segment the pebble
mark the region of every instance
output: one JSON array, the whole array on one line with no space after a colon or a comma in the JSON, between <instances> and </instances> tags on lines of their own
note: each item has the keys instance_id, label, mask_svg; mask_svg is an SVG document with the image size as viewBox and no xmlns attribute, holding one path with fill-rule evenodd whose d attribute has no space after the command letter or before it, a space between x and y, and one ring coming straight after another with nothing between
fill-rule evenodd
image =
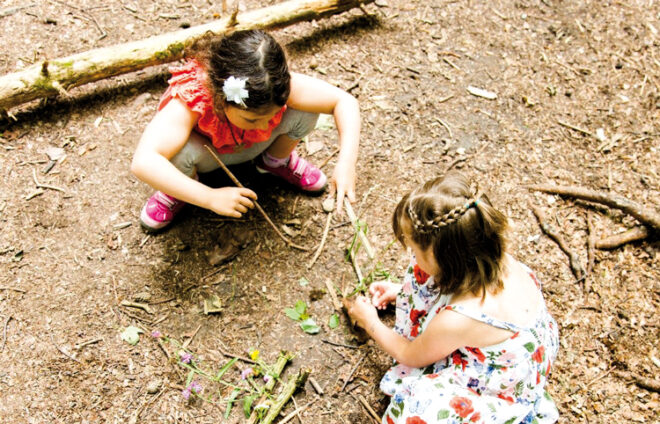
<instances>
[{"instance_id":1,"label":"pebble","mask_svg":"<svg viewBox=\"0 0 660 424\"><path fill-rule=\"evenodd\" d=\"M157 379L151 381L147 384L146 389L147 393L152 394L154 394L158 392L161 386L161 380Z\"/></svg>"},{"instance_id":2,"label":"pebble","mask_svg":"<svg viewBox=\"0 0 660 424\"><path fill-rule=\"evenodd\" d=\"M329 213L333 211L334 210L335 202L334 198L330 198L332 197L325 199L322 204L322 207L325 212Z\"/></svg>"}]
</instances>

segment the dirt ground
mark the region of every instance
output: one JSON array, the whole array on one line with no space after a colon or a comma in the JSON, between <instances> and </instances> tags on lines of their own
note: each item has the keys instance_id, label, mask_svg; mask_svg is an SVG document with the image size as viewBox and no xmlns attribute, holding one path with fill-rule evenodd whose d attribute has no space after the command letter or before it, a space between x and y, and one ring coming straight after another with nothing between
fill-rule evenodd
<instances>
[{"instance_id":1,"label":"dirt ground","mask_svg":"<svg viewBox=\"0 0 660 424\"><path fill-rule=\"evenodd\" d=\"M658 393L641 379L657 379L660 366L658 315L660 270L657 238L595 253L593 268L584 282L576 283L565 254L541 230L529 207L541 207L586 268L589 213L598 239L634 226L635 219L619 211L528 190L525 186L536 183L575 185L617 193L657 211L660 204L660 4L654 0L619 1L503 0L484 2L464 0L382 0L365 8L316 22L304 22L272 33L287 47L292 70L317 76L352 92L361 101L362 130L356 211L365 223L383 268L400 277L407 262L404 250L393 242L389 218L398 199L417 184L454 167L475 178L512 220L511 251L541 276L548 306L560 325L561 349L548 386L565 423L657 423ZM293 423L370 423L360 396L380 415L388 402L377 385L391 361L375 344L360 344L343 316L335 330L328 323L334 309L324 281L329 278L338 288L355 285L355 272L343 255L354 233L345 216L334 218L325 247L312 269L307 268L313 253L287 248L255 211L237 222L222 219L205 210L188 207L170 231L147 237L138 226L139 210L152 190L129 173L129 166L137 140L153 114L167 77L165 65L72 90L70 98L24 105L0 126L0 421L10 423L178 422L182 423L243 422L241 404L224 420L224 406L181 397L188 372L177 363L176 339L207 369L218 371L232 354L245 357L254 348L270 364L284 348L298 355L286 368L285 379L307 366L325 393L319 397L309 381L294 397L297 406L308 406ZM1 9L29 6L0 16L0 75L12 72L36 62L205 23L223 15L222 3L203 0L176 1L4 0ZM294 242L316 249L326 221L321 198L310 198L258 177L250 165L235 168L240 179L259 193L261 203L278 225L293 219ZM336 131L325 124L298 151L322 164L335 149ZM303 299L321 330L317 335L306 334L283 310ZM233 260L212 266L213 250L247 234L245 246ZM146 330L135 347L121 340L119 334L130 325ZM202 301L213 294L221 300L222 312L205 316ZM469 94L468 85L497 93L494 101ZM225 378L245 385L238 376L247 364L239 360ZM204 395L228 396L227 388L208 384ZM240 1L241 9L258 8L275 2ZM150 312L120 305L124 301L147 303ZM49 152L67 155L49 170ZM221 174L206 176L208 184L227 184ZM150 333L156 329L169 339L161 345ZM37 182L58 188L37 189ZM335 158L324 168L330 174ZM383 314L391 322L392 310Z\"/></svg>"}]
</instances>

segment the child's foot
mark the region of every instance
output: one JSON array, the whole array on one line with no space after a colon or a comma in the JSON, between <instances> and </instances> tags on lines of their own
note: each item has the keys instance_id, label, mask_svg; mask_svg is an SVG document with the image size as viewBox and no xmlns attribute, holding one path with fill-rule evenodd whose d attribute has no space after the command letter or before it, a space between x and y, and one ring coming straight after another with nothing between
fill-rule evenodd
<instances>
[{"instance_id":1,"label":"child's foot","mask_svg":"<svg viewBox=\"0 0 660 424\"><path fill-rule=\"evenodd\" d=\"M291 184L304 191L310 193L320 193L326 188L327 182L327 178L323 172L315 166L304 159L299 157L294 149L289 156L288 161L282 159L282 164L272 163L268 164L270 155L266 153L258 157L256 165L257 169L260 173L270 173L279 176Z\"/></svg>"},{"instance_id":2,"label":"child's foot","mask_svg":"<svg viewBox=\"0 0 660 424\"><path fill-rule=\"evenodd\" d=\"M140 216L141 225L147 232L154 232L162 229L168 225L185 204L185 203L160 191L156 191L148 200L142 209Z\"/></svg>"}]
</instances>

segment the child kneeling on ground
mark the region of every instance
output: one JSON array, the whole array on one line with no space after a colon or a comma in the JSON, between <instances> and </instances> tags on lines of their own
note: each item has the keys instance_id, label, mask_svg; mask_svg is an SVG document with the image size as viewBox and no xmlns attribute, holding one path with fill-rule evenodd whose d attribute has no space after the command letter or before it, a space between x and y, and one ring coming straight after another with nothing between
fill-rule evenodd
<instances>
[{"instance_id":1,"label":"child kneeling on ground","mask_svg":"<svg viewBox=\"0 0 660 424\"><path fill-rule=\"evenodd\" d=\"M544 388L558 348L558 326L546 308L539 283L532 271L507 253L505 243L506 217L493 207L485 194L472 194L467 178L454 172L431 181L405 195L395 209L392 225L396 238L414 254L402 284L377 282L370 285L371 301L362 295L353 302L346 302L348 313L397 362L382 378L380 388L392 398L382 420L385 424L460 423L552 423L558 419L557 409ZM396 300L396 323L393 330L380 321L377 312Z\"/></svg>"}]
</instances>

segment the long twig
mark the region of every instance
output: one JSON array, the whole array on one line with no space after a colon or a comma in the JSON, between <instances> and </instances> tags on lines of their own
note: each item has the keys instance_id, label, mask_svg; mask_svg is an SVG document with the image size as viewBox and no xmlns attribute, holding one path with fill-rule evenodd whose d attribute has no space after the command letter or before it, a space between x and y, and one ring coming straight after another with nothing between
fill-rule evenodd
<instances>
[{"instance_id":1,"label":"long twig","mask_svg":"<svg viewBox=\"0 0 660 424\"><path fill-rule=\"evenodd\" d=\"M587 250L587 266L585 278L584 289L584 296L585 300L587 299L591 288L592 274L594 266L595 260L595 250L596 238L595 229L593 223L593 215L591 211L588 211L587 216L588 235Z\"/></svg>"},{"instance_id":2,"label":"long twig","mask_svg":"<svg viewBox=\"0 0 660 424\"><path fill-rule=\"evenodd\" d=\"M534 206L530 206L539 223L544 233L550 237L569 258L570 267L577 280L580 281L585 277L585 271L580 262L578 257L569 248L561 236L549 223L545 216L545 213L539 208Z\"/></svg>"},{"instance_id":3,"label":"long twig","mask_svg":"<svg viewBox=\"0 0 660 424\"><path fill-rule=\"evenodd\" d=\"M34 168L33 171L33 179L35 184L37 188L42 188L49 189L62 192L65 192L65 190L61 188L54 186L41 183L37 180L36 174L36 170Z\"/></svg>"},{"instance_id":4,"label":"long twig","mask_svg":"<svg viewBox=\"0 0 660 424\"><path fill-rule=\"evenodd\" d=\"M278 424L284 424L290 421L297 416L306 409L319 399L320 398L316 395L313 399L306 404L302 406L297 408L279 421Z\"/></svg>"},{"instance_id":5,"label":"long twig","mask_svg":"<svg viewBox=\"0 0 660 424\"><path fill-rule=\"evenodd\" d=\"M646 378L629 372L623 371L619 371L615 374L620 377L628 380L632 380L640 387L657 393L660 392L660 381L656 379Z\"/></svg>"},{"instance_id":6,"label":"long twig","mask_svg":"<svg viewBox=\"0 0 660 424\"><path fill-rule=\"evenodd\" d=\"M312 267L320 255L322 251L328 235L329 229L333 214L331 212L327 214L327 218L325 226L319 246L314 256L310 262L307 266L308 269L312 268Z\"/></svg>"},{"instance_id":7,"label":"long twig","mask_svg":"<svg viewBox=\"0 0 660 424\"><path fill-rule=\"evenodd\" d=\"M298 245L292 242L281 233L277 227L255 199L253 202L258 210L282 240L284 240L287 245L294 248L305 251L309 250L308 248ZM240 182L226 166L220 159L214 151L207 144L206 148L212 155L218 164L234 183L237 186L241 188L245 188Z\"/></svg>"},{"instance_id":8,"label":"long twig","mask_svg":"<svg viewBox=\"0 0 660 424\"><path fill-rule=\"evenodd\" d=\"M21 293L27 293L26 290L21 289L19 288L3 286L4 287L0 287L0 291L4 290L20 292Z\"/></svg>"},{"instance_id":9,"label":"long twig","mask_svg":"<svg viewBox=\"0 0 660 424\"><path fill-rule=\"evenodd\" d=\"M359 367L360 365L366 357L367 356L367 352L365 352L357 363L351 371L349 375L344 382L340 390L341 391L343 391L349 382L352 381L352 378L355 373Z\"/></svg>"},{"instance_id":10,"label":"long twig","mask_svg":"<svg viewBox=\"0 0 660 424\"><path fill-rule=\"evenodd\" d=\"M535 185L530 185L527 189L549 193L572 197L601 204L618 209L632 216L644 224L660 232L660 214L651 209L613 193L608 193L587 189L581 187L573 186Z\"/></svg>"},{"instance_id":11,"label":"long twig","mask_svg":"<svg viewBox=\"0 0 660 424\"><path fill-rule=\"evenodd\" d=\"M79 360L71 355L58 345L55 341L52 335L52 333L50 336L52 344L56 347L58 351L68 358L80 364L81 363L80 360Z\"/></svg>"},{"instance_id":12,"label":"long twig","mask_svg":"<svg viewBox=\"0 0 660 424\"><path fill-rule=\"evenodd\" d=\"M378 424L381 423L380 418L362 395L358 394L357 396L354 396L363 406L367 411L372 419L374 420L374 424Z\"/></svg>"},{"instance_id":13,"label":"long twig","mask_svg":"<svg viewBox=\"0 0 660 424\"><path fill-rule=\"evenodd\" d=\"M344 204L346 212L354 227L367 252L369 259L374 259L375 255L374 249L372 247L364 232L359 226L357 217L354 212L352 206L347 198L344 198Z\"/></svg>"},{"instance_id":14,"label":"long twig","mask_svg":"<svg viewBox=\"0 0 660 424\"><path fill-rule=\"evenodd\" d=\"M3 338L2 343L0 346L0 351L1 353L4 349L6 343L6 339L7 327L9 322L12 318L12 316L8 316L5 321L4 325L3 326Z\"/></svg>"}]
</instances>

